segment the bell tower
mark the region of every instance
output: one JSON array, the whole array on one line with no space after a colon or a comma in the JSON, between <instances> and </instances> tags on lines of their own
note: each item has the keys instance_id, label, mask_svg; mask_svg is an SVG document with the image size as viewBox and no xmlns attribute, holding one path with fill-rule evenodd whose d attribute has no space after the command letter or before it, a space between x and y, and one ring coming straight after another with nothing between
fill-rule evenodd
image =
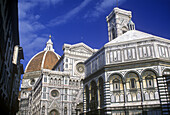
<instances>
[{"instance_id":1,"label":"bell tower","mask_svg":"<svg viewBox=\"0 0 170 115\"><path fill-rule=\"evenodd\" d=\"M132 15L131 11L127 11L122 9L120 9L117 7L115 8L114 8L112 12L106 17L106 20L108 24L108 33L109 41L110 41L123 34L130 30L134 30L135 29L135 25L132 21L131 19Z\"/></svg>"}]
</instances>

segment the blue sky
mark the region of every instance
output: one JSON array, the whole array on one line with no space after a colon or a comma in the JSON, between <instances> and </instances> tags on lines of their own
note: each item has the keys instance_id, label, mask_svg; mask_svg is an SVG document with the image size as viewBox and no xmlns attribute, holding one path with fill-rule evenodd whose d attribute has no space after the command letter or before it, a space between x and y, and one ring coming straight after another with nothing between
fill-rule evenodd
<instances>
[{"instance_id":1,"label":"blue sky","mask_svg":"<svg viewBox=\"0 0 170 115\"><path fill-rule=\"evenodd\" d=\"M31 58L33 56L44 49L50 33L52 35L52 39L54 46L55 52L62 56L63 50L62 52L62 47L64 43L74 44L79 42L83 42L89 46L97 49L101 48L104 44L108 42L108 38L106 17L112 10L116 5L116 0L19 0L19 25L20 43L24 50L24 55L25 59L21 62L24 64L24 69L28 62ZM165 38L170 39L170 0L119 0L118 7L124 9L132 11L132 20L136 25L136 29L142 31Z\"/></svg>"}]
</instances>

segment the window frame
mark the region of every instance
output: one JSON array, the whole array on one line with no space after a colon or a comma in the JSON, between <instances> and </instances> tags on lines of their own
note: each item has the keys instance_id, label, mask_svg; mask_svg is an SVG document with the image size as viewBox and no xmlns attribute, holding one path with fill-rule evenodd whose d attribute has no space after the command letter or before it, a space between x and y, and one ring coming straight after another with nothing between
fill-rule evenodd
<instances>
[{"instance_id":1,"label":"window frame","mask_svg":"<svg viewBox=\"0 0 170 115\"><path fill-rule=\"evenodd\" d=\"M153 76L148 76L146 77L145 77L147 88L153 88L154 87L154 83ZM149 81L151 81L151 86L149 82Z\"/></svg>"},{"instance_id":2,"label":"window frame","mask_svg":"<svg viewBox=\"0 0 170 115\"><path fill-rule=\"evenodd\" d=\"M131 78L130 81L130 89L136 89L136 82L135 78ZM132 87L132 79L134 82L134 87Z\"/></svg>"},{"instance_id":3,"label":"window frame","mask_svg":"<svg viewBox=\"0 0 170 115\"><path fill-rule=\"evenodd\" d=\"M120 89L120 80L116 78L112 81L113 85L113 91L119 91ZM118 88L114 88L117 86L118 86Z\"/></svg>"}]
</instances>

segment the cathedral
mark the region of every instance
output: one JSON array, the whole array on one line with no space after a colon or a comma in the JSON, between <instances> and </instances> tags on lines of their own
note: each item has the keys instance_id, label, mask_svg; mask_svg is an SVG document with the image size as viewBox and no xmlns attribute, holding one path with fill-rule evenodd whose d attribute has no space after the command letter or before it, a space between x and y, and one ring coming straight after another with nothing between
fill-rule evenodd
<instances>
[{"instance_id":1,"label":"cathedral","mask_svg":"<svg viewBox=\"0 0 170 115\"><path fill-rule=\"evenodd\" d=\"M21 87L21 92L19 100L20 100L20 106L19 115L52 115L78 115L83 113L83 81L85 73L84 72L85 70L84 61L88 59L93 53L97 51L96 49L93 49L83 43L79 43L72 45L68 44L64 44L63 49L64 52L62 56L60 56L54 51L53 47L53 43L50 36L48 41L47 41L45 49L34 56L32 58L28 63L25 69L25 72L23 76Z\"/></svg>"},{"instance_id":2,"label":"cathedral","mask_svg":"<svg viewBox=\"0 0 170 115\"><path fill-rule=\"evenodd\" d=\"M170 114L170 100L169 96L170 86L170 40L163 38L139 31L140 30L135 30L135 25L131 19L132 15L132 11L127 11L116 7L106 18L108 25L108 32L109 42L107 43L93 55L84 62L86 69L83 90L84 88L84 96L83 100L84 104L84 114L89 115L159 115L163 114L167 115Z\"/></svg>"},{"instance_id":3,"label":"cathedral","mask_svg":"<svg viewBox=\"0 0 170 115\"><path fill-rule=\"evenodd\" d=\"M72 44L63 44L63 55L59 56L53 49L53 43L50 36L43 51L40 52L33 56L26 66L21 85L20 104L19 115L80 115L82 114L87 115L143 115L141 114L150 115L170 114L170 101L169 97L170 85L170 40L136 30L135 25L132 20L132 12L121 9L116 7L106 18L108 25L108 34L109 42L104 45L100 50L93 49L83 43Z\"/></svg>"}]
</instances>

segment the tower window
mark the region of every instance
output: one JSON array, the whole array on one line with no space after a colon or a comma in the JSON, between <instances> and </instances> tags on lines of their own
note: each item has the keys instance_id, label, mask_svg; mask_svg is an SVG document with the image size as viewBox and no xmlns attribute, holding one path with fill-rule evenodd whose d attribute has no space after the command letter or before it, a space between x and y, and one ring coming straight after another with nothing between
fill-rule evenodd
<instances>
[{"instance_id":1,"label":"tower window","mask_svg":"<svg viewBox=\"0 0 170 115\"><path fill-rule=\"evenodd\" d=\"M68 58L66 58L66 62L68 62Z\"/></svg>"},{"instance_id":2,"label":"tower window","mask_svg":"<svg viewBox=\"0 0 170 115\"><path fill-rule=\"evenodd\" d=\"M112 30L112 39L116 38L115 33L114 27Z\"/></svg>"}]
</instances>

